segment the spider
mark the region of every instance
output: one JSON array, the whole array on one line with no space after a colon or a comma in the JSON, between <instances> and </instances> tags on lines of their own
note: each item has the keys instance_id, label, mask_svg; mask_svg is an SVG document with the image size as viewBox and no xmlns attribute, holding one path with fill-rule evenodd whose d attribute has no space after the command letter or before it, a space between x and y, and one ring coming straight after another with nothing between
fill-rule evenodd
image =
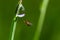
<instances>
[{"instance_id":1,"label":"spider","mask_svg":"<svg viewBox=\"0 0 60 40\"><path fill-rule=\"evenodd\" d=\"M32 26L32 23L30 21L26 20L24 20L24 23L28 26Z\"/></svg>"}]
</instances>

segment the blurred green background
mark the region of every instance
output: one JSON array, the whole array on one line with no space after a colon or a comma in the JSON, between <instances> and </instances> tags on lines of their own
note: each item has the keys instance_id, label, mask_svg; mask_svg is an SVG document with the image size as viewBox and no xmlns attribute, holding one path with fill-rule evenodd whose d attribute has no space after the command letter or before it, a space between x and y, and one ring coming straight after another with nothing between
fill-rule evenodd
<instances>
[{"instance_id":1,"label":"blurred green background","mask_svg":"<svg viewBox=\"0 0 60 40\"><path fill-rule=\"evenodd\" d=\"M39 9L41 4L43 0L23 0L23 4L25 8L26 16L23 18L31 21L33 25L30 27L29 27L24 24L22 19L20 18L18 18L17 26L14 40L33 40L35 32L37 25L40 14L40 10ZM38 40L60 40L60 0L50 0L48 5L46 13L44 22L43 27L41 32L40 39ZM0 0L0 40L8 40L9 38L10 33L11 29L11 23L13 18L15 14L15 10L18 2L20 0Z\"/></svg>"}]
</instances>

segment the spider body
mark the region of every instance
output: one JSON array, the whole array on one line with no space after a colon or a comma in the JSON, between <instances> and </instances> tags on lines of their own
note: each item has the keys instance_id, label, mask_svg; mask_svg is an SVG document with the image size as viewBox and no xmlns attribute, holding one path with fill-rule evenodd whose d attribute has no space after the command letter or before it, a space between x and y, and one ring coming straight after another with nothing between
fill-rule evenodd
<instances>
[{"instance_id":1,"label":"spider body","mask_svg":"<svg viewBox=\"0 0 60 40\"><path fill-rule=\"evenodd\" d=\"M28 26L32 26L32 23L30 21L26 20L23 22Z\"/></svg>"}]
</instances>

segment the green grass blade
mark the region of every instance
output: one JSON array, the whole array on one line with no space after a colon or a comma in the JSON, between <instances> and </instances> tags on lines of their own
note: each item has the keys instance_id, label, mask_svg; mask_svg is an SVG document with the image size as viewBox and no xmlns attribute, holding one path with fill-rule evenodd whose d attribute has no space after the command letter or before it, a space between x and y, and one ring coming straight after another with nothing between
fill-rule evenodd
<instances>
[{"instance_id":1,"label":"green grass blade","mask_svg":"<svg viewBox=\"0 0 60 40\"><path fill-rule=\"evenodd\" d=\"M14 40L14 37L16 28L17 20L16 22L16 17L14 17L14 19L12 21L11 27L10 36L9 40Z\"/></svg>"},{"instance_id":2,"label":"green grass blade","mask_svg":"<svg viewBox=\"0 0 60 40\"><path fill-rule=\"evenodd\" d=\"M14 40L15 29L16 30L16 24L17 24L17 21L14 21L14 24L13 24L12 36L11 36L11 40ZM15 17L16 18L16 17ZM16 19L15 20L16 20Z\"/></svg>"},{"instance_id":3,"label":"green grass blade","mask_svg":"<svg viewBox=\"0 0 60 40\"><path fill-rule=\"evenodd\" d=\"M15 30L16 30L17 20L18 14L19 16L20 17L24 17L20 15L19 14L19 13L21 6L23 10L24 9L22 5L22 0L20 0L16 10L16 14L14 18L13 19L11 27L10 39L8 40L14 40Z\"/></svg>"},{"instance_id":4,"label":"green grass blade","mask_svg":"<svg viewBox=\"0 0 60 40\"><path fill-rule=\"evenodd\" d=\"M45 16L47 7L49 0L43 0L42 5L42 7L40 9L41 13L39 18L37 28L35 33L34 40L39 40L40 35L42 28Z\"/></svg>"}]
</instances>

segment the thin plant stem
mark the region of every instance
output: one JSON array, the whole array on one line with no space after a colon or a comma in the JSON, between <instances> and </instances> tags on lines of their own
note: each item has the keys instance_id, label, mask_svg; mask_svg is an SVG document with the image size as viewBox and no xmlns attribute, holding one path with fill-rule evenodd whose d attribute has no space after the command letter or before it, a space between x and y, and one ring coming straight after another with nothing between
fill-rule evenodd
<instances>
[{"instance_id":1,"label":"thin plant stem","mask_svg":"<svg viewBox=\"0 0 60 40\"><path fill-rule=\"evenodd\" d=\"M22 0L20 0L18 4L18 6L15 17L13 19L11 27L12 27L11 30L12 31L10 35L10 39L8 40L14 40L15 30L16 30L17 20L16 21L17 17L16 15L20 14L19 13L20 8L22 7L23 10L24 8L22 5Z\"/></svg>"},{"instance_id":2,"label":"thin plant stem","mask_svg":"<svg viewBox=\"0 0 60 40\"><path fill-rule=\"evenodd\" d=\"M16 27L17 21L15 21L16 20L16 16L15 18L13 23L13 28L12 33L11 40L14 40L14 38Z\"/></svg>"},{"instance_id":3,"label":"thin plant stem","mask_svg":"<svg viewBox=\"0 0 60 40\"><path fill-rule=\"evenodd\" d=\"M42 5L40 9L41 13L39 18L37 28L35 32L34 39L32 40L39 40L39 38L41 33L44 20L46 12L46 11L48 4L49 0L43 0Z\"/></svg>"}]
</instances>

